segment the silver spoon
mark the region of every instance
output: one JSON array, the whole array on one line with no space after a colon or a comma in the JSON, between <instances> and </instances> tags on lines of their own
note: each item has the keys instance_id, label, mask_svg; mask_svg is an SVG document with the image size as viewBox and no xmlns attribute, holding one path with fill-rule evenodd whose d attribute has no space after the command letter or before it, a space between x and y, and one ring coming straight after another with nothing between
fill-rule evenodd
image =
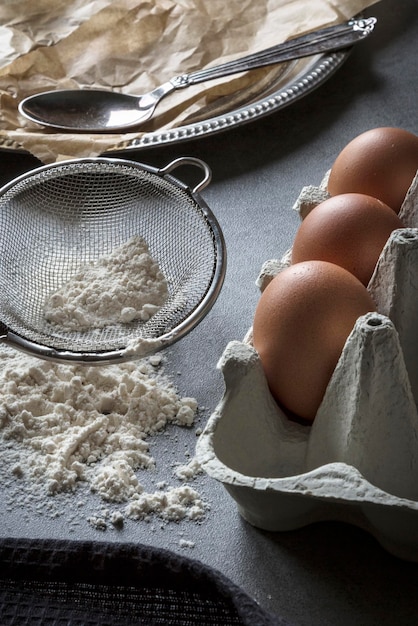
<instances>
[{"instance_id":1,"label":"silver spoon","mask_svg":"<svg viewBox=\"0 0 418 626\"><path fill-rule=\"evenodd\" d=\"M177 76L148 93L138 96L130 95L104 90L89 89L55 90L29 96L19 103L19 111L23 116L43 126L62 130L84 132L99 132L121 131L138 126L151 118L160 100L172 92L198 83L273 64L292 60L316 54L338 50L349 47L372 32L377 20L373 17L361 19L354 19L342 24L321 29L258 52L227 63L187 74Z\"/></svg>"}]
</instances>

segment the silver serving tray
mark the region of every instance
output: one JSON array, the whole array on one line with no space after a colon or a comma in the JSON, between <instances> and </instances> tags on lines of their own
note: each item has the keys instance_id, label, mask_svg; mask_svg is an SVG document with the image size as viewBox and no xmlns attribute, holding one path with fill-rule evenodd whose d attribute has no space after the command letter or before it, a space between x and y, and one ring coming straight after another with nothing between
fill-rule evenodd
<instances>
[{"instance_id":1,"label":"silver serving tray","mask_svg":"<svg viewBox=\"0 0 418 626\"><path fill-rule=\"evenodd\" d=\"M352 49L346 49L338 52L312 56L281 65L286 65L285 71L280 71L276 79L246 102L242 102L235 108L226 106L225 110L218 111L216 115L206 117L198 121L170 129L164 129L145 133L124 146L125 150L140 149L157 145L177 143L225 131L262 118L288 106L307 95L327 80L344 62Z\"/></svg>"},{"instance_id":2,"label":"silver serving tray","mask_svg":"<svg viewBox=\"0 0 418 626\"><path fill-rule=\"evenodd\" d=\"M235 94L223 100L217 100L209 107L205 107L193 122L168 129L164 128L141 133L131 141L124 141L122 133L119 141L105 153L141 150L160 145L180 143L222 132L262 118L288 106L307 95L328 80L333 73L337 71L347 58L352 48L350 48L341 51L308 57L277 65L277 71L270 74L269 82L256 82L243 92ZM23 149L15 146L12 139L9 145L6 136L0 148L2 152L16 152L27 153Z\"/></svg>"}]
</instances>

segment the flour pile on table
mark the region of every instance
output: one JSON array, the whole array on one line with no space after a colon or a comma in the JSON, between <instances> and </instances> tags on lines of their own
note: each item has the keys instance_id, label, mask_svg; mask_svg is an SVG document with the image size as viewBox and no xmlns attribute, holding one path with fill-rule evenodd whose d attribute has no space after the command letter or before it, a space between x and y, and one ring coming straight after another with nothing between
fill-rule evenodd
<instances>
[{"instance_id":1,"label":"flour pile on table","mask_svg":"<svg viewBox=\"0 0 418 626\"><path fill-rule=\"evenodd\" d=\"M69 331L99 328L118 323L127 323L137 320L146 322L164 303L168 296L167 282L156 260L150 255L147 243L141 236L135 236L109 254L82 268L65 284L58 290L49 296L45 304L44 315L47 320Z\"/></svg>"},{"instance_id":2,"label":"flour pile on table","mask_svg":"<svg viewBox=\"0 0 418 626\"><path fill-rule=\"evenodd\" d=\"M139 471L154 468L154 460L150 454L147 438L163 432L168 424L190 427L194 422L197 406L196 400L188 397L180 397L171 382L156 370L159 360L156 356L144 361L102 367L58 364L40 360L3 348L0 352L0 476L3 485L12 479L41 488L45 495L75 492L83 485L88 485L91 492L98 494L102 502L123 504L122 509L112 513L114 525L125 518L143 519L155 514L166 520L198 520L203 517L206 507L199 494L187 484L157 490L153 493L147 493L138 477ZM176 477L183 478L181 469ZM200 469L190 467L196 473Z\"/></svg>"}]
</instances>

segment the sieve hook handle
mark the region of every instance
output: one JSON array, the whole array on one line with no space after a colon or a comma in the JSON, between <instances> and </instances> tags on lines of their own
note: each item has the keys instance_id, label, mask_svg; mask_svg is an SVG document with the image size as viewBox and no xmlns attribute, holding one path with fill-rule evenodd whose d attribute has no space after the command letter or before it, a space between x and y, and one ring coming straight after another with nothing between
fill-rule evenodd
<instances>
[{"instance_id":1,"label":"sieve hook handle","mask_svg":"<svg viewBox=\"0 0 418 626\"><path fill-rule=\"evenodd\" d=\"M7 340L8 334L8 329L6 325L2 322L0 320L0 342L4 340Z\"/></svg>"},{"instance_id":2,"label":"sieve hook handle","mask_svg":"<svg viewBox=\"0 0 418 626\"><path fill-rule=\"evenodd\" d=\"M198 193L208 186L212 178L212 174L211 170L207 164L199 158L193 157L179 157L168 164L164 167L159 169L159 174L164 175L171 173L175 169L181 166L186 165L195 165L203 171L204 175L203 179L192 189L192 193Z\"/></svg>"}]
</instances>

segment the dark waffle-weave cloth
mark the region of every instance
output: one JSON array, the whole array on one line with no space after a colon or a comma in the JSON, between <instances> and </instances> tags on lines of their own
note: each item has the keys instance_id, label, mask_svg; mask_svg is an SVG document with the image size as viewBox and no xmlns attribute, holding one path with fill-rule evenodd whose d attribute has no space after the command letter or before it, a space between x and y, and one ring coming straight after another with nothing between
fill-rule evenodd
<instances>
[{"instance_id":1,"label":"dark waffle-weave cloth","mask_svg":"<svg viewBox=\"0 0 418 626\"><path fill-rule=\"evenodd\" d=\"M187 558L170 551L143 545L83 541L18 539L0 538L0 626L233 626L289 626L287 622L275 615L266 612L239 587L222 574L197 560Z\"/></svg>"}]
</instances>

